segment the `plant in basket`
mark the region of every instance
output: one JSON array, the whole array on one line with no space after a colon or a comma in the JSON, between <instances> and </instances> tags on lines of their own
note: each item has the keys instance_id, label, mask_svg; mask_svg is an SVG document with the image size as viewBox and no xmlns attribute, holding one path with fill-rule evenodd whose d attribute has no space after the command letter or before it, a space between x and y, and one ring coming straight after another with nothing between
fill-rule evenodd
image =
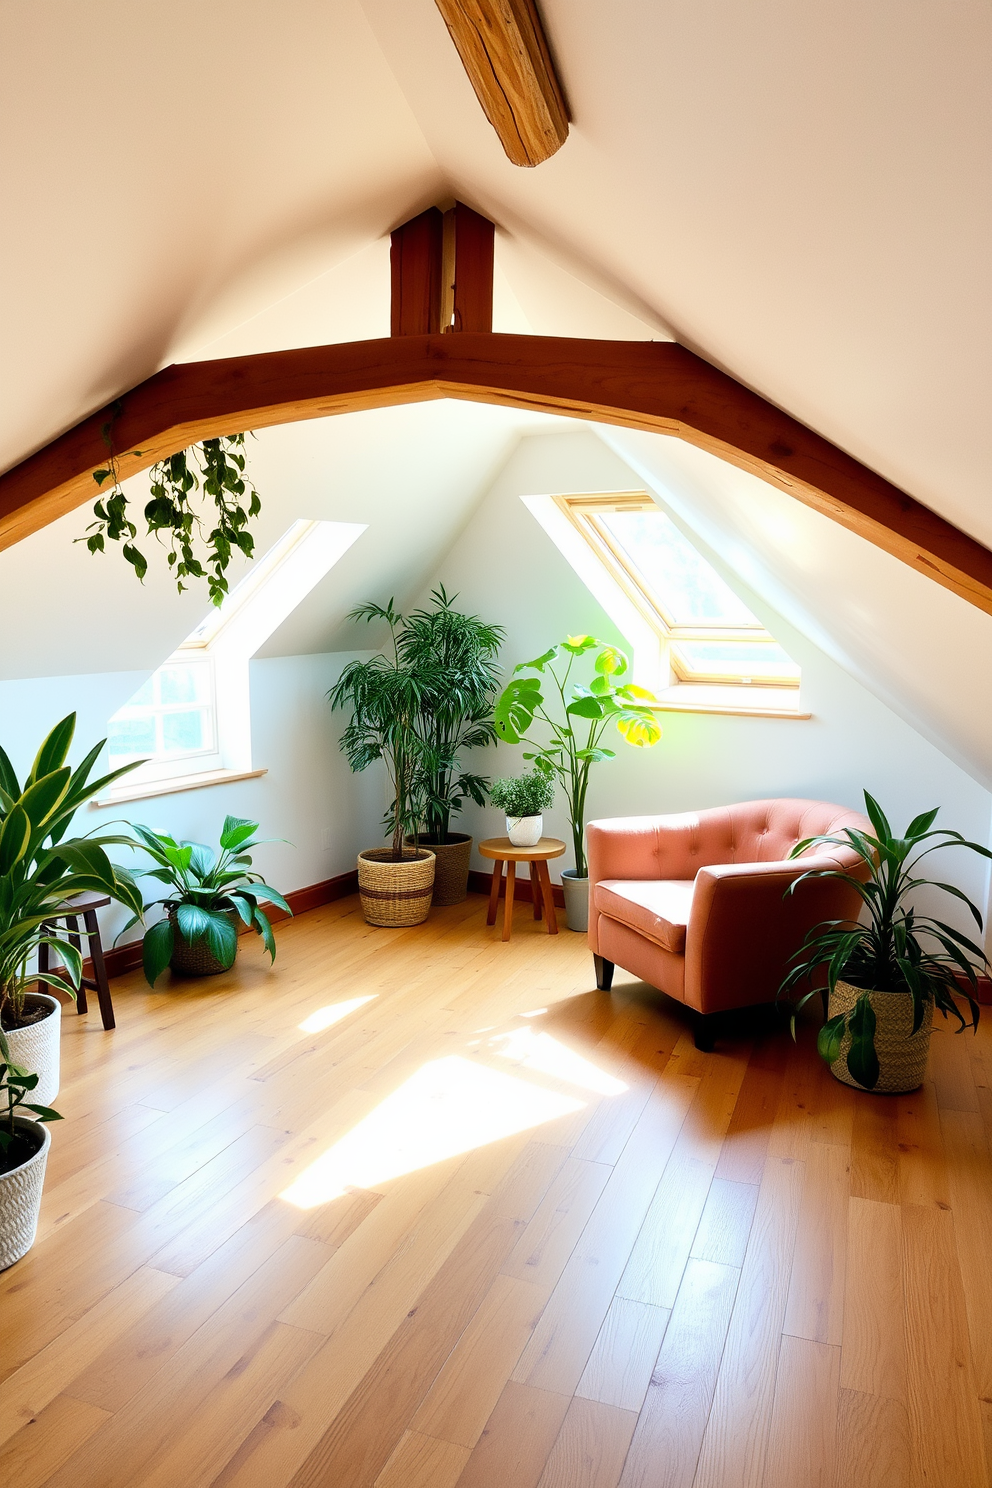
<instances>
[{"instance_id":1,"label":"plant in basket","mask_svg":"<svg viewBox=\"0 0 992 1488\"><path fill-rule=\"evenodd\" d=\"M39 1084L39 1076L21 1069L11 1062L8 1041L0 1034L0 1211L0 1270L6 1269L22 1257L32 1245L36 1234L50 1138L44 1124L63 1119L58 1112L45 1105L29 1100Z\"/></svg>"},{"instance_id":2,"label":"plant in basket","mask_svg":"<svg viewBox=\"0 0 992 1488\"><path fill-rule=\"evenodd\" d=\"M237 955L239 923L259 934L273 962L276 949L272 926L261 904L273 904L290 916L292 912L284 897L252 869L251 851L263 840L255 837L259 823L227 815L220 836L219 853L202 844L183 842L135 823L133 829L156 866L138 870L139 875L158 880L174 891L144 907L161 906L167 913L144 933L143 960L146 979L152 987L167 966L184 975L212 975L231 968ZM136 915L121 933L135 923Z\"/></svg>"}]
</instances>

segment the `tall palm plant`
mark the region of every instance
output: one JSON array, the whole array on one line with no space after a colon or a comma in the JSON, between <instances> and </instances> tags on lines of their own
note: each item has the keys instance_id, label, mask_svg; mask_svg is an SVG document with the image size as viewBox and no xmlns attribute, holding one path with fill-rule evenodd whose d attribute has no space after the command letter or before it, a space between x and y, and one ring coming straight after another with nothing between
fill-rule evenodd
<instances>
[{"instance_id":1,"label":"tall palm plant","mask_svg":"<svg viewBox=\"0 0 992 1488\"><path fill-rule=\"evenodd\" d=\"M26 1022L25 997L30 986L42 981L74 997L82 971L82 954L58 930L46 928L55 908L69 898L89 890L105 894L141 916L141 894L128 872L110 862L104 849L111 844L134 845L129 837L105 835L65 838L76 809L140 762L130 763L94 781L88 779L105 741L100 741L74 771L64 764L75 730L75 714L70 714L55 726L43 742L22 788L7 753L0 746L0 1027L11 1030ZM40 972L30 969L41 945L53 948L65 969Z\"/></svg>"},{"instance_id":2,"label":"tall palm plant","mask_svg":"<svg viewBox=\"0 0 992 1488\"><path fill-rule=\"evenodd\" d=\"M362 772L379 759L384 762L392 790L392 800L384 816L384 825L391 834L391 858L398 862L404 857L404 835L417 835L421 813L419 794L421 744L415 727L422 697L421 681L402 658L398 638L404 621L391 598L386 607L371 602L352 609L348 618L359 622L385 621L390 631L392 655L378 654L369 659L350 662L327 695L333 709L349 708L352 714L339 743L353 771Z\"/></svg>"},{"instance_id":3,"label":"tall palm plant","mask_svg":"<svg viewBox=\"0 0 992 1488\"><path fill-rule=\"evenodd\" d=\"M488 780L475 772L458 770L462 751L495 743L497 738L492 716L499 671L495 658L506 633L502 627L453 609L457 595L449 596L442 584L432 594L433 608L416 610L408 616L398 638L398 654L418 683L420 695L416 726L419 741L417 791L422 836L431 844L443 844L450 836L450 817L461 810L467 798L484 806Z\"/></svg>"}]
</instances>

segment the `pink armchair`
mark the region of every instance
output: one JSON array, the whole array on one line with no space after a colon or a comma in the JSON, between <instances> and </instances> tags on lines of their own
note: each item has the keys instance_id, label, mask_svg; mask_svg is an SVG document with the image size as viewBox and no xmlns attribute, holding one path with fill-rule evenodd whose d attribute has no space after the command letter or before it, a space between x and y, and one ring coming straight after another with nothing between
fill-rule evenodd
<instances>
[{"instance_id":1,"label":"pink armchair","mask_svg":"<svg viewBox=\"0 0 992 1488\"><path fill-rule=\"evenodd\" d=\"M773 1001L790 959L812 926L829 919L857 920L860 903L856 890L835 879L809 880L786 898L787 885L812 867L839 867L865 878L864 866L851 849L818 847L791 861L787 856L798 841L817 835L837 835L846 826L872 831L867 817L841 806L799 798L755 801L676 815L635 817L591 822L587 829L590 900L589 937L599 988L608 991L616 964L696 1011L695 1046L711 1050L715 1014Z\"/></svg>"}]
</instances>

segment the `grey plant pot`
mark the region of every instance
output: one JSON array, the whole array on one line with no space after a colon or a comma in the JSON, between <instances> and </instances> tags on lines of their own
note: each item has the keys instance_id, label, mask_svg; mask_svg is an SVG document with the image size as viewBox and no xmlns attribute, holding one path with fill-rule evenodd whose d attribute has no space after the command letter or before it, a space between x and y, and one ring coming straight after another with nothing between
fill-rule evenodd
<instances>
[{"instance_id":1,"label":"grey plant pot","mask_svg":"<svg viewBox=\"0 0 992 1488\"><path fill-rule=\"evenodd\" d=\"M46 993L30 993L25 999L26 1006L35 1007L42 1004L49 1010L47 1016L27 1026L6 1032L12 1061L24 1069L39 1076L39 1082L30 1096L32 1103L51 1106L58 1094L60 1083L60 1053L61 1005L58 1000Z\"/></svg>"},{"instance_id":2,"label":"grey plant pot","mask_svg":"<svg viewBox=\"0 0 992 1488\"><path fill-rule=\"evenodd\" d=\"M12 1266L31 1248L36 1235L46 1166L51 1139L48 1127L24 1116L14 1115L15 1126L38 1140L37 1148L31 1157L18 1168L0 1175L0 1271Z\"/></svg>"},{"instance_id":3,"label":"grey plant pot","mask_svg":"<svg viewBox=\"0 0 992 1488\"><path fill-rule=\"evenodd\" d=\"M586 933L588 929L588 918L589 880L587 876L579 878L574 869L564 869L561 875L562 885L565 901L566 924L570 930L580 933Z\"/></svg>"}]
</instances>

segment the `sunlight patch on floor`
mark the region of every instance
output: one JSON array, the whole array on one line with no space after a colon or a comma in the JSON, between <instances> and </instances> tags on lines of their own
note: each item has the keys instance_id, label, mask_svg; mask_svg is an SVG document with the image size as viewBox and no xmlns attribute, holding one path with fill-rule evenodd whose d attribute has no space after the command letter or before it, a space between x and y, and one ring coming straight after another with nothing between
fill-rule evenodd
<instances>
[{"instance_id":1,"label":"sunlight patch on floor","mask_svg":"<svg viewBox=\"0 0 992 1488\"><path fill-rule=\"evenodd\" d=\"M351 1187L373 1189L379 1184L534 1127L582 1108L584 1101L546 1089L454 1054L426 1064L344 1137L319 1158L280 1196L298 1207L308 1209L340 1196Z\"/></svg>"},{"instance_id":2,"label":"sunlight patch on floor","mask_svg":"<svg viewBox=\"0 0 992 1488\"><path fill-rule=\"evenodd\" d=\"M629 1089L626 1084L605 1072L549 1034L535 1031L533 1027L524 1027L499 1036L490 1042L496 1045L502 1044L498 1054L530 1069L607 1096L616 1096Z\"/></svg>"},{"instance_id":3,"label":"sunlight patch on floor","mask_svg":"<svg viewBox=\"0 0 992 1488\"><path fill-rule=\"evenodd\" d=\"M366 996L357 997L344 1002L329 1004L318 1009L298 1025L300 1031L307 1033L318 1033L334 1025L359 1008L375 999L378 994L371 994Z\"/></svg>"}]
</instances>

